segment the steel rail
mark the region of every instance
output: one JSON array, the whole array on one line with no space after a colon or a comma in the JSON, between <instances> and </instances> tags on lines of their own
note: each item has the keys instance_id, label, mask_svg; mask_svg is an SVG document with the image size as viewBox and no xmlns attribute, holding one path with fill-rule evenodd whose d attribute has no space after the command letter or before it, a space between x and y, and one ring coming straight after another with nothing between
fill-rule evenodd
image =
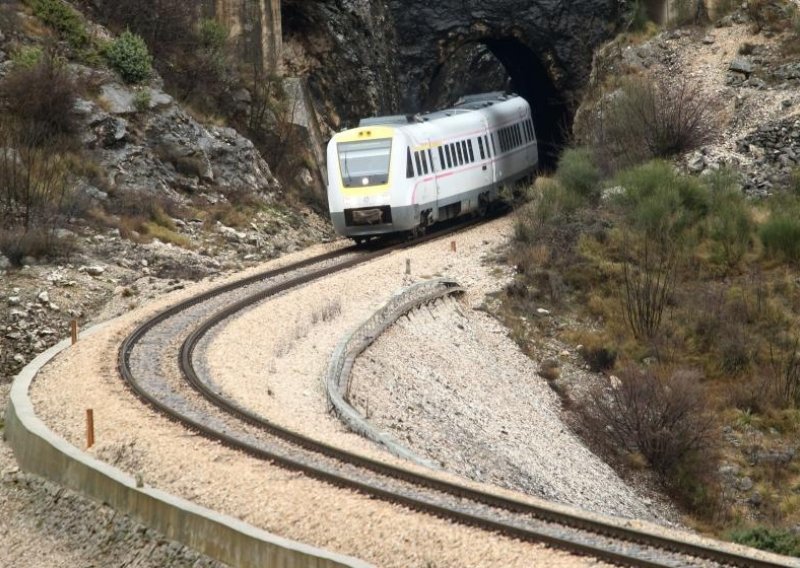
<instances>
[{"instance_id":1,"label":"steel rail","mask_svg":"<svg viewBox=\"0 0 800 568\"><path fill-rule=\"evenodd\" d=\"M304 448L382 475L485 505L603 536L717 562L726 565L762 568L788 565L733 552L571 514L484 492L411 471L343 450L284 428L252 413L215 393L199 378L192 362L192 355L198 343L212 328L233 315L271 296L370 261L410 245L405 242L386 248L368 252L356 258L297 277L260 291L215 313L188 337L180 348L179 363L188 382L209 401L226 412L277 437ZM187 308L219 295L270 277L288 273L354 251L350 248L310 258L300 263L256 275L239 282L225 285L178 304L139 326L123 343L119 350L118 369L126 382L137 396L170 418L209 438L254 456L306 474L334 485L352 489L440 517L502 533L517 538L538 542L623 565L650 567L663 567L671 564L636 557L566 538L558 537L395 493L386 489L312 466L250 444L209 427L168 407L147 392L138 384L128 363L132 349L150 329ZM434 234L413 243L441 238L446 235Z\"/></svg>"}]
</instances>

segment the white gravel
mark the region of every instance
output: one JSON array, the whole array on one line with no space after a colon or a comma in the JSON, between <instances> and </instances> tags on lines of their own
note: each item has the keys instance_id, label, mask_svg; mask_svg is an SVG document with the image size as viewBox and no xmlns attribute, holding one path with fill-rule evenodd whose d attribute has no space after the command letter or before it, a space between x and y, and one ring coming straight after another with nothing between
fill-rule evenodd
<instances>
[{"instance_id":1,"label":"white gravel","mask_svg":"<svg viewBox=\"0 0 800 568\"><path fill-rule=\"evenodd\" d=\"M425 566L448 567L479 566L527 567L533 564L552 566L596 566L597 562L457 525L324 484L221 447L180 428L146 408L121 384L114 365L119 343L141 319L211 285L207 283L165 297L144 309L122 317L89 341L81 342L45 368L33 386L32 395L37 413L53 430L78 447L84 447L84 409L94 407L97 444L90 453L130 472L141 474L144 482L285 537L365 559L380 566ZM219 348L240 323L233 320L214 343L223 366L232 366L226 389L248 382L272 408L271 399L279 397L287 402L286 424L323 420L334 427L333 438L353 438L325 414L318 374L306 375L307 365L320 370L341 329L362 319L404 280L405 253L379 260L372 270L364 268L330 279L320 287L308 287L294 294L308 294L308 302L294 302L295 312L278 310L283 297L247 314L257 328L239 337L228 350ZM459 253L451 254L448 243L434 243L412 253L414 274L450 273L455 266L469 266L511 232L507 219L459 237ZM270 368L277 339L296 336L295 330L312 320L313 312L332 298L341 299L342 316L309 328L309 335L292 341L274 367L292 371L292 380L280 382L270 375L274 398L267 395L262 373ZM462 280L479 298L483 291L500 285L496 278L478 274L489 268L476 268L471 278L464 273ZM244 352L260 364L255 374L263 381L235 372L247 363L232 359ZM304 431L328 431L307 423ZM258 339L259 352L245 340ZM369 293L351 290L358 283ZM291 418L293 410L304 414ZM319 248L304 255L322 252Z\"/></svg>"},{"instance_id":2,"label":"white gravel","mask_svg":"<svg viewBox=\"0 0 800 568\"><path fill-rule=\"evenodd\" d=\"M482 312L463 309L458 301L451 299L418 309L401 319L360 357L353 370L351 393L357 407L376 425L398 438L416 453L441 464L446 469L478 481L487 482L600 513L639 518L652 518L649 507L603 462L590 452L560 419L560 401L544 379L537 375L535 363L522 354L497 320Z\"/></svg>"}]
</instances>

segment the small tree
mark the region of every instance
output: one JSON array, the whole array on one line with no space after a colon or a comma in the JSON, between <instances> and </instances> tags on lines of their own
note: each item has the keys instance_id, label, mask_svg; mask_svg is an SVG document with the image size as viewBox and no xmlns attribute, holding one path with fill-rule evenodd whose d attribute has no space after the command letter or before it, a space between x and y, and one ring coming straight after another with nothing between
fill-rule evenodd
<instances>
[{"instance_id":1,"label":"small tree","mask_svg":"<svg viewBox=\"0 0 800 568\"><path fill-rule=\"evenodd\" d=\"M618 382L610 386L597 386L588 394L578 411L581 424L593 441L610 453L641 454L655 471L666 474L696 453L710 447L713 421L707 412L705 398L696 373L684 370L679 370L660 377L655 370L626 367L618 373Z\"/></svg>"},{"instance_id":2,"label":"small tree","mask_svg":"<svg viewBox=\"0 0 800 568\"><path fill-rule=\"evenodd\" d=\"M35 60L31 59L29 64L16 65L0 86L0 95L5 99L9 111L27 132L27 138L29 142L40 144L51 138L74 134L77 128L73 112L73 107L77 97L77 87L63 62L50 51L42 54Z\"/></svg>"},{"instance_id":3,"label":"small tree","mask_svg":"<svg viewBox=\"0 0 800 568\"><path fill-rule=\"evenodd\" d=\"M47 147L30 131L3 124L0 128L0 249L12 262L19 264L24 256L49 254L54 251L58 242L57 231L69 214L69 209L72 202L68 184L66 166L56 149L60 145L55 139Z\"/></svg>"},{"instance_id":4,"label":"small tree","mask_svg":"<svg viewBox=\"0 0 800 568\"><path fill-rule=\"evenodd\" d=\"M144 41L141 37L129 31L125 31L106 48L105 55L109 63L121 76L127 83L138 83L150 77L152 70L152 58Z\"/></svg>"},{"instance_id":5,"label":"small tree","mask_svg":"<svg viewBox=\"0 0 800 568\"><path fill-rule=\"evenodd\" d=\"M655 158L672 158L703 146L716 140L719 128L716 102L700 91L698 87L687 82L645 77L630 77L623 80L618 90L601 98L594 113L585 117L581 130L586 142L595 148L601 163L606 169L614 170L643 162Z\"/></svg>"}]
</instances>

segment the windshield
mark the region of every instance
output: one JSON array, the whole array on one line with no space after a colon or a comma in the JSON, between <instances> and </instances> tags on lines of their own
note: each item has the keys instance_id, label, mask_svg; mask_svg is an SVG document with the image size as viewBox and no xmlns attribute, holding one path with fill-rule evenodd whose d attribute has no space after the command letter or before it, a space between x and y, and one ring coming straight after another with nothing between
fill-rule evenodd
<instances>
[{"instance_id":1,"label":"windshield","mask_svg":"<svg viewBox=\"0 0 800 568\"><path fill-rule=\"evenodd\" d=\"M388 184L390 159L392 143L391 139L376 140L342 143L338 145L340 168L344 187L361 187Z\"/></svg>"}]
</instances>

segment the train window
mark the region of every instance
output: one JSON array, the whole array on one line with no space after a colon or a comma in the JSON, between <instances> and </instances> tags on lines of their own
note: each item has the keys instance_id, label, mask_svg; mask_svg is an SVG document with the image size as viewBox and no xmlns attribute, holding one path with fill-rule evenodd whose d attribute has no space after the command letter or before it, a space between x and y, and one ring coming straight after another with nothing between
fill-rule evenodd
<instances>
[{"instance_id":1,"label":"train window","mask_svg":"<svg viewBox=\"0 0 800 568\"><path fill-rule=\"evenodd\" d=\"M462 149L461 144L457 142L458 143L455 143L456 150L456 154L458 159L458 164L459 166L464 164L464 157L462 153Z\"/></svg>"},{"instance_id":2,"label":"train window","mask_svg":"<svg viewBox=\"0 0 800 568\"><path fill-rule=\"evenodd\" d=\"M494 134L490 134L489 136L490 142L491 140L492 154L497 157L497 151L495 143L495 138Z\"/></svg>"},{"instance_id":3,"label":"train window","mask_svg":"<svg viewBox=\"0 0 800 568\"><path fill-rule=\"evenodd\" d=\"M420 157L419 152L415 152L414 155L416 166L416 171L418 176L423 174L422 173L422 169L420 161Z\"/></svg>"},{"instance_id":4,"label":"train window","mask_svg":"<svg viewBox=\"0 0 800 568\"><path fill-rule=\"evenodd\" d=\"M420 152L423 169L425 175L428 175L429 171L426 154L425 151Z\"/></svg>"},{"instance_id":5,"label":"train window","mask_svg":"<svg viewBox=\"0 0 800 568\"><path fill-rule=\"evenodd\" d=\"M521 123L516 125L515 129L517 132L518 137L520 146L525 142L522 130L522 126Z\"/></svg>"},{"instance_id":6,"label":"train window","mask_svg":"<svg viewBox=\"0 0 800 568\"><path fill-rule=\"evenodd\" d=\"M392 138L368 140L338 144L338 154L340 170L344 187L363 187L384 184L388 183L392 143Z\"/></svg>"},{"instance_id":7,"label":"train window","mask_svg":"<svg viewBox=\"0 0 800 568\"><path fill-rule=\"evenodd\" d=\"M499 138L501 154L508 151L508 132L506 128L500 130L499 134Z\"/></svg>"},{"instance_id":8,"label":"train window","mask_svg":"<svg viewBox=\"0 0 800 568\"><path fill-rule=\"evenodd\" d=\"M443 147L439 145L438 149L440 168L440 170L444 170L447 166L446 165Z\"/></svg>"},{"instance_id":9,"label":"train window","mask_svg":"<svg viewBox=\"0 0 800 568\"><path fill-rule=\"evenodd\" d=\"M474 150L473 141L471 138L467 143L469 153L470 157L470 161L474 163L475 161L475 155Z\"/></svg>"},{"instance_id":10,"label":"train window","mask_svg":"<svg viewBox=\"0 0 800 568\"><path fill-rule=\"evenodd\" d=\"M535 139L535 130L534 128L532 119L528 119L528 124L531 140L532 141L536 140Z\"/></svg>"},{"instance_id":11,"label":"train window","mask_svg":"<svg viewBox=\"0 0 800 568\"><path fill-rule=\"evenodd\" d=\"M431 173L435 173L435 169L433 155L432 150L429 148L427 151L428 159L430 166Z\"/></svg>"},{"instance_id":12,"label":"train window","mask_svg":"<svg viewBox=\"0 0 800 568\"><path fill-rule=\"evenodd\" d=\"M453 161L452 159L450 145L445 145L446 164L448 169L453 167Z\"/></svg>"},{"instance_id":13,"label":"train window","mask_svg":"<svg viewBox=\"0 0 800 568\"><path fill-rule=\"evenodd\" d=\"M407 169L406 176L407 174L407 179L410 179L414 177L414 170L411 156L411 152L410 149L407 149Z\"/></svg>"},{"instance_id":14,"label":"train window","mask_svg":"<svg viewBox=\"0 0 800 568\"><path fill-rule=\"evenodd\" d=\"M485 160L486 158L483 139L482 137L478 137L478 142L479 152L481 160Z\"/></svg>"},{"instance_id":15,"label":"train window","mask_svg":"<svg viewBox=\"0 0 800 568\"><path fill-rule=\"evenodd\" d=\"M492 157L491 149L489 141L489 135L484 135L484 142L486 150L487 156L488 157Z\"/></svg>"},{"instance_id":16,"label":"train window","mask_svg":"<svg viewBox=\"0 0 800 568\"><path fill-rule=\"evenodd\" d=\"M462 141L462 145L466 164L474 162L474 152L471 151L471 140L466 140Z\"/></svg>"}]
</instances>

